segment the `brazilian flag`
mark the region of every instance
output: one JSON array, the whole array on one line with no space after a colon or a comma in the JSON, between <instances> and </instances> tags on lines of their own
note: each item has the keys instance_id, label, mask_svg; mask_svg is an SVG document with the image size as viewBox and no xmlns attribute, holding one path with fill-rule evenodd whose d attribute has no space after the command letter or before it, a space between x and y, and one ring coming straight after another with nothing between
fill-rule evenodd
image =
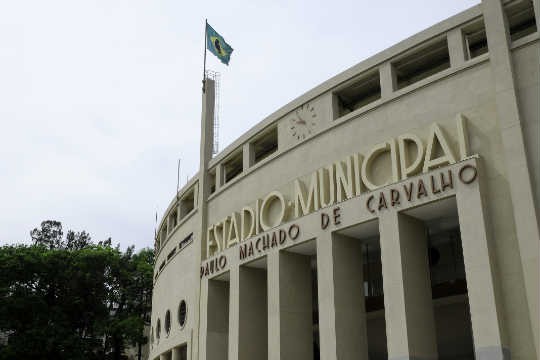
<instances>
[{"instance_id":1,"label":"brazilian flag","mask_svg":"<svg viewBox=\"0 0 540 360\"><path fill-rule=\"evenodd\" d=\"M233 52L233 48L225 42L224 38L220 35L206 22L206 33L207 49L219 58L221 62L227 65L229 64L231 53Z\"/></svg>"}]
</instances>

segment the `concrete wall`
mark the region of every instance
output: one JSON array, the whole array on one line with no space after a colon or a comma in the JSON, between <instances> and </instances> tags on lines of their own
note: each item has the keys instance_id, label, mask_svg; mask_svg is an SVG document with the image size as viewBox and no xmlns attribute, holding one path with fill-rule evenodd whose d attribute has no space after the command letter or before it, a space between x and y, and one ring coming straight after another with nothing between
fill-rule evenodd
<instances>
[{"instance_id":1,"label":"concrete wall","mask_svg":"<svg viewBox=\"0 0 540 360\"><path fill-rule=\"evenodd\" d=\"M166 309L172 310L172 334L166 339L164 330L159 342L151 345L151 359L185 342L193 345L187 353L195 359L224 358L222 350L231 358L250 358L255 350L264 352L264 341L249 328L249 317L238 308L238 302L262 304L241 286L254 279L239 271L238 246L222 251L227 259L227 267L218 271L230 271L231 294L222 293L220 304L231 303L229 331L236 336L221 345L219 354L212 355L207 346L213 319L208 307L213 288L208 286L208 277L200 278L200 264L205 265L206 227L218 222L277 189L289 200L294 196L293 180L299 179L308 183L311 172L356 153L367 154L374 145L406 133L414 134L425 142L435 121L449 140L450 149L460 161L456 115L465 116L468 131L469 155L478 154L479 186L468 197L457 194L460 209L473 217L471 223L460 217L461 227L476 239L483 239L483 249L463 243L468 285L477 284L469 289L472 327L477 356L506 356L510 350L514 359L532 359L538 354L538 219L536 215L540 204L540 123L539 37L537 33L512 43L505 32L504 13L499 1L487 1L430 28L340 74L282 108L245 134L201 168L218 169L230 154L240 150L247 159L243 174L226 184L219 184L216 192L203 201L207 209L194 211L165 241L157 256L156 270L165 259L167 265L155 279L153 301L152 327L159 317L163 325ZM392 63L410 50L439 36L448 37L451 67L400 90L392 88ZM271 358L286 358L299 349L278 334L290 330L278 316L289 297L281 298L287 274L279 272L287 263L282 253L268 254L267 292L268 304L268 351ZM338 279L322 277L319 281L319 305L332 306L344 302L333 315L321 315L320 331L326 331L329 337L321 338L321 353L330 359L338 355L333 349L341 342L348 343L346 335L334 340L346 324L347 316L340 312L347 303ZM343 116L337 116L334 92L360 74L379 71L382 90L381 99ZM437 324L434 328L433 313L423 315L423 328L416 331L406 321L402 324L411 342L399 345L395 332L386 331L391 356L414 355L432 357L437 348L448 348L448 343L425 340L427 335L443 331ZM482 15L486 24L489 52L467 61L463 52L461 30ZM254 166L249 158L249 142L270 126L277 126L279 146L277 152ZM318 239L318 264L337 274L343 269L333 268L332 261L323 259L319 212L295 220L289 209L283 226L293 222L320 229L300 236L306 240ZM308 104L316 115L312 132L305 140L298 140L290 131L291 115L303 104ZM427 305L418 307L420 293L401 293L402 307L396 314L386 313L386 324L409 312L418 315ZM389 158L382 155L373 165L373 178L382 182L390 176ZM176 311L182 297L188 302L188 324L181 330L178 325ZM194 242L167 261L169 251L193 231ZM341 204L362 213L365 206L357 197ZM368 327L381 329L380 317L367 318ZM243 348L242 337L252 337L257 346ZM391 236L385 242L396 240L398 246L404 246L408 239ZM435 311L436 324L444 318L445 309ZM482 252L485 261L479 269L476 250ZM480 323L496 331L482 334ZM263 280L253 283L262 286L256 294L263 297ZM472 213L463 206L468 202L478 212ZM263 310L248 305L254 316ZM326 246L325 251L338 253L339 249ZM418 284L418 276L412 275L411 284ZM385 294L397 290L385 285ZM402 284L406 283L404 273L399 272ZM386 305L395 308L395 297ZM354 221L349 218L342 221L353 225ZM387 276L395 269L386 267ZM361 197L370 195L364 188ZM355 213L356 221L363 216ZM496 348L499 354L488 352ZM487 295L478 294L482 288ZM465 337L456 341L467 342Z\"/></svg>"}]
</instances>

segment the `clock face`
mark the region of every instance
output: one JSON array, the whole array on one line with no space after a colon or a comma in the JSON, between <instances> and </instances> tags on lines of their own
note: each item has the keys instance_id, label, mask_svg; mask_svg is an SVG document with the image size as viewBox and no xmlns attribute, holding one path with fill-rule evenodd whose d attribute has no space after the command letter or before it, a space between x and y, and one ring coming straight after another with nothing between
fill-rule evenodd
<instances>
[{"instance_id":1,"label":"clock face","mask_svg":"<svg viewBox=\"0 0 540 360\"><path fill-rule=\"evenodd\" d=\"M297 140L302 140L311 135L314 131L316 125L317 115L314 108L311 104L307 103L298 108L290 115L288 124L290 133L293 138Z\"/></svg>"}]
</instances>

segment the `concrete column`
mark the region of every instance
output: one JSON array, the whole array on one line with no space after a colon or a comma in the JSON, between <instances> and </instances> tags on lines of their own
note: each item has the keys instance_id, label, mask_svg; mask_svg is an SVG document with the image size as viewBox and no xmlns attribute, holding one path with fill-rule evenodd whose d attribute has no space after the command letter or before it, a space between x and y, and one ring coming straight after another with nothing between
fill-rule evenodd
<instances>
[{"instance_id":1,"label":"concrete column","mask_svg":"<svg viewBox=\"0 0 540 360\"><path fill-rule=\"evenodd\" d=\"M233 267L230 269L229 308L228 335L228 359L234 360L239 359L238 352L239 343L244 341L239 336L239 317L241 312L240 308L239 295L240 290L239 267Z\"/></svg>"},{"instance_id":2,"label":"concrete column","mask_svg":"<svg viewBox=\"0 0 540 360\"><path fill-rule=\"evenodd\" d=\"M208 174L208 163L212 157L213 137L214 137L213 126L215 99L215 84L213 80L205 79L205 91L202 96L201 127L200 162L198 177L198 186L197 199L198 211L194 221L194 239L200 239L194 255L195 261L199 264L207 257L206 250L207 208L207 201L210 191L210 186ZM194 358L199 358L199 351L204 345L199 344L199 339L200 335L199 330L205 326L200 323L200 310L198 306L193 306L193 311L190 313L194 320L193 325L192 344L193 354ZM195 297L192 304L200 304L201 288L201 282L197 281L195 285Z\"/></svg>"},{"instance_id":3,"label":"concrete column","mask_svg":"<svg viewBox=\"0 0 540 360\"><path fill-rule=\"evenodd\" d=\"M261 269L245 267L240 267L239 276L240 283L239 292L239 327L238 360L266 359L268 356L268 341L267 288L267 275L265 270Z\"/></svg>"},{"instance_id":4,"label":"concrete column","mask_svg":"<svg viewBox=\"0 0 540 360\"><path fill-rule=\"evenodd\" d=\"M365 305L363 289L363 262L361 240L350 238L337 234L327 233L317 239L317 255L319 310L319 326L321 359L351 359L368 360L368 348Z\"/></svg>"},{"instance_id":5,"label":"concrete column","mask_svg":"<svg viewBox=\"0 0 540 360\"><path fill-rule=\"evenodd\" d=\"M171 360L183 360L180 357L180 348L178 347L176 347L172 349L171 356Z\"/></svg>"},{"instance_id":6,"label":"concrete column","mask_svg":"<svg viewBox=\"0 0 540 360\"><path fill-rule=\"evenodd\" d=\"M268 294L268 360L280 360L281 347L280 344L280 312L279 289L280 282L279 279L279 252L268 253L267 260L268 265L267 270Z\"/></svg>"},{"instance_id":7,"label":"concrete column","mask_svg":"<svg viewBox=\"0 0 540 360\"><path fill-rule=\"evenodd\" d=\"M427 250L427 243L425 226L422 222L406 215L395 212L389 212L379 216L379 224L382 266L386 328L388 351L388 359L437 359L437 348Z\"/></svg>"},{"instance_id":8,"label":"concrete column","mask_svg":"<svg viewBox=\"0 0 540 360\"><path fill-rule=\"evenodd\" d=\"M392 96L393 92L397 89L397 79L392 64L389 62L387 62L382 64L379 68L380 81L381 93L381 99L386 99Z\"/></svg>"},{"instance_id":9,"label":"concrete column","mask_svg":"<svg viewBox=\"0 0 540 360\"><path fill-rule=\"evenodd\" d=\"M247 143L243 145L243 170L245 171L251 167L255 162L255 157L254 150L252 144L248 143Z\"/></svg>"},{"instance_id":10,"label":"concrete column","mask_svg":"<svg viewBox=\"0 0 540 360\"><path fill-rule=\"evenodd\" d=\"M465 46L462 32L460 28L455 28L447 33L447 37L449 53L451 67L458 67L462 65L467 59L465 50Z\"/></svg>"},{"instance_id":11,"label":"concrete column","mask_svg":"<svg viewBox=\"0 0 540 360\"><path fill-rule=\"evenodd\" d=\"M222 164L219 164L216 166L216 170L215 174L216 178L215 179L215 183L216 191L221 187L224 185L225 181L224 170Z\"/></svg>"},{"instance_id":12,"label":"concrete column","mask_svg":"<svg viewBox=\"0 0 540 360\"><path fill-rule=\"evenodd\" d=\"M336 360L337 358L336 314L334 290L334 259L333 255L332 236L329 232L316 238L317 256L318 295L319 309L319 328L320 350L320 358L326 360Z\"/></svg>"},{"instance_id":13,"label":"concrete column","mask_svg":"<svg viewBox=\"0 0 540 360\"><path fill-rule=\"evenodd\" d=\"M268 315L269 359L276 360L313 360L312 298L312 281L310 261L310 257L288 252L280 252L274 254L270 254L268 260Z\"/></svg>"},{"instance_id":14,"label":"concrete column","mask_svg":"<svg viewBox=\"0 0 540 360\"><path fill-rule=\"evenodd\" d=\"M536 353L536 356L540 355L540 314L538 274L540 270L540 236L537 210L535 206L531 183L531 176L525 151L525 145L523 135L523 127L519 108L510 48L510 38L507 23L501 0L482 0L482 5L485 22L490 61L494 83L498 117L505 158L506 171L510 190L513 213L521 260L521 267L525 286L529 317L529 325L532 331ZM534 8L538 24L538 1L534 1Z\"/></svg>"},{"instance_id":15,"label":"concrete column","mask_svg":"<svg viewBox=\"0 0 540 360\"><path fill-rule=\"evenodd\" d=\"M224 281L208 280L208 287L207 320L206 349L206 360L226 360L228 352L229 314L229 283Z\"/></svg>"},{"instance_id":16,"label":"concrete column","mask_svg":"<svg viewBox=\"0 0 540 360\"><path fill-rule=\"evenodd\" d=\"M502 322L500 305L494 281L494 265L493 258L490 252L488 229L486 225L485 209L477 183L461 187L456 195L465 268L474 344L476 357L477 360L495 360L510 359L510 353L505 345L505 339Z\"/></svg>"}]
</instances>

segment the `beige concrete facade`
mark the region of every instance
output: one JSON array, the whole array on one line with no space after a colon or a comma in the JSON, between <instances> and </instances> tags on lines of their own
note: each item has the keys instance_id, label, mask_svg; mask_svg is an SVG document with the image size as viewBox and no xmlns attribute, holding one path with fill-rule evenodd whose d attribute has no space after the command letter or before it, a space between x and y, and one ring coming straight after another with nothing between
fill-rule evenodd
<instances>
[{"instance_id":1,"label":"beige concrete facade","mask_svg":"<svg viewBox=\"0 0 540 360\"><path fill-rule=\"evenodd\" d=\"M483 0L479 5L442 22L346 70L276 111L212 158L214 83L208 78L203 96L200 172L173 199L160 224L157 239L149 359L201 360L242 359L538 359L539 353L539 230L538 213L540 206L540 39L536 24L538 2Z\"/></svg>"}]
</instances>

